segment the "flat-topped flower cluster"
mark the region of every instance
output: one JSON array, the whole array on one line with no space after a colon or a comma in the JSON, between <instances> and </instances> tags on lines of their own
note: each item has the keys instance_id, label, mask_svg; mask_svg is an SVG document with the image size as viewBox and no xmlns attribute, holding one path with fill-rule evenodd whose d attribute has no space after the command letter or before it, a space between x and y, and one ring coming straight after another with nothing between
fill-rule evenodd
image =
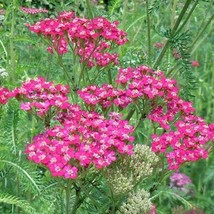
<instances>
[{"instance_id":1,"label":"flat-topped flower cluster","mask_svg":"<svg viewBox=\"0 0 214 214\"><path fill-rule=\"evenodd\" d=\"M21 87L16 88L13 90L13 94L17 99L22 101L21 105L21 109L24 110L31 112L35 112L38 116L43 116L43 117L47 116L48 113L51 108L57 112L61 109L65 109L70 105L67 96L69 92L69 87L60 84L56 85L55 86L53 82L47 82L44 78L40 77L39 77L35 79L31 79L23 83Z\"/></svg>"},{"instance_id":2,"label":"flat-topped flower cluster","mask_svg":"<svg viewBox=\"0 0 214 214\"><path fill-rule=\"evenodd\" d=\"M188 191L188 185L192 184L192 179L191 181L190 177L183 173L179 172L177 172L173 173L170 177L170 186L171 188L180 190L184 192L185 193L189 192Z\"/></svg>"},{"instance_id":3,"label":"flat-topped flower cluster","mask_svg":"<svg viewBox=\"0 0 214 214\"><path fill-rule=\"evenodd\" d=\"M79 56L80 63L86 63L88 67L99 66L106 66L112 63L114 64L118 64L118 55L115 53L110 53L111 48L115 45L122 45L128 41L125 32L117 28L118 23L117 21L111 22L106 19L102 17L93 18L92 20L84 18L76 17L73 12L64 12L59 14L56 18L47 18L40 21L35 24L27 24L27 25L31 31L37 34L42 35L49 41L50 45L47 49L50 53L56 52L61 55L68 53L68 46L70 46L74 54Z\"/></svg>"},{"instance_id":4,"label":"flat-topped flower cluster","mask_svg":"<svg viewBox=\"0 0 214 214\"><path fill-rule=\"evenodd\" d=\"M117 159L117 155L120 154L133 155L133 144L129 144L134 141L134 137L130 135L133 133L134 129L127 121L121 119L121 115L113 112L110 113L108 119L96 112L88 112L84 110L83 111L79 105L73 105L69 103L67 95L69 91L68 87L60 84L56 85L52 82L45 81L42 77L29 80L23 83L21 87L16 88L11 92L7 89L0 89L1 94L0 97L7 97L0 103L5 104L8 99L7 94L10 94L10 98L14 97L21 102L21 109L32 113L36 113L39 117L44 118L48 117L52 113L52 119L58 121L58 125L50 127L50 124L46 124L46 128L44 132L34 137L33 141L27 145L25 153L28 155L28 158L38 164L42 164L49 169L53 176L60 176L66 178L76 179L78 175L78 170L94 165L96 168L100 169L109 165Z\"/></svg>"},{"instance_id":5,"label":"flat-topped flower cluster","mask_svg":"<svg viewBox=\"0 0 214 214\"><path fill-rule=\"evenodd\" d=\"M0 104L6 104L8 100L12 97L13 97L13 93L8 89L6 88L0 87Z\"/></svg>"},{"instance_id":6,"label":"flat-topped flower cluster","mask_svg":"<svg viewBox=\"0 0 214 214\"><path fill-rule=\"evenodd\" d=\"M96 168L100 169L108 166L117 159L117 154L126 154L131 155L133 152L133 145L127 143L135 139L129 135L133 132L133 127L129 125L127 121L112 118L107 120L102 116L97 113L93 112L88 113L88 112L81 110L79 106L70 105L67 112L63 114L62 121L62 125L47 129L46 129L44 133L34 138L32 143L27 146L26 152L30 160L45 165L51 172L53 176L60 176L73 179L77 178L78 169L82 167L86 168L90 165L95 165Z\"/></svg>"}]
</instances>

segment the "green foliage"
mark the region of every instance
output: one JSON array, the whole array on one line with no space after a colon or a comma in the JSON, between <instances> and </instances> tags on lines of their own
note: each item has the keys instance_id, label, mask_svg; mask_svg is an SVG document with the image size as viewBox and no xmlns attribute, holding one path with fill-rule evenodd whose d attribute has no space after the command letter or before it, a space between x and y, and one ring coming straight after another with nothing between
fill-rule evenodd
<instances>
[{"instance_id":1,"label":"green foliage","mask_svg":"<svg viewBox=\"0 0 214 214\"><path fill-rule=\"evenodd\" d=\"M36 214L37 213L35 209L31 206L29 202L16 197L11 195L0 193L0 203L2 203L8 204L10 205L14 205L21 208L25 213L34 214ZM1 207L2 209L1 204L0 205L0 210L1 212ZM2 212L6 213L5 211Z\"/></svg>"},{"instance_id":2,"label":"green foliage","mask_svg":"<svg viewBox=\"0 0 214 214\"><path fill-rule=\"evenodd\" d=\"M108 10L110 15L114 14L116 10L117 11L120 7L121 9L121 5L123 1L121 0L111 0L109 6L108 5Z\"/></svg>"},{"instance_id":3,"label":"green foliage","mask_svg":"<svg viewBox=\"0 0 214 214\"><path fill-rule=\"evenodd\" d=\"M182 97L186 100L190 100L193 96L193 90L196 89L197 85L197 81L193 74L191 67L190 49L189 45L191 40L190 39L191 37L189 32L180 33L175 36L170 32L172 31L166 31L165 36L165 37L169 39L171 50L171 51L175 56L174 55L177 64L179 75L180 84L182 85L181 93ZM175 55L177 54L178 56Z\"/></svg>"}]
</instances>

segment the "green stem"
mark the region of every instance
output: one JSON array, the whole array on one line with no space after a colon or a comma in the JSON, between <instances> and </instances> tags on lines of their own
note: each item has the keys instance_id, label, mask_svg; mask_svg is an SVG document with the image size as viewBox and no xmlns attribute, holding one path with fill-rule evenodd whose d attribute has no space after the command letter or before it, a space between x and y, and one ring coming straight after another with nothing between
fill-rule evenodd
<instances>
[{"instance_id":1,"label":"green stem","mask_svg":"<svg viewBox=\"0 0 214 214\"><path fill-rule=\"evenodd\" d=\"M174 0L173 3L172 11L171 24L171 28L173 28L175 19L175 15L177 3L178 0Z\"/></svg>"},{"instance_id":2,"label":"green stem","mask_svg":"<svg viewBox=\"0 0 214 214\"><path fill-rule=\"evenodd\" d=\"M149 9L149 5L148 0L146 0L146 5L147 21L147 41L148 51L148 55L147 60L148 58L148 63L150 66L151 56L151 30L150 32L151 25L150 18Z\"/></svg>"},{"instance_id":3,"label":"green stem","mask_svg":"<svg viewBox=\"0 0 214 214\"><path fill-rule=\"evenodd\" d=\"M109 84L112 84L112 75L110 70L108 68L108 74Z\"/></svg>"},{"instance_id":4,"label":"green stem","mask_svg":"<svg viewBox=\"0 0 214 214\"><path fill-rule=\"evenodd\" d=\"M59 64L63 70L65 77L67 76L67 78L66 78L68 82L69 84L69 81L74 89L74 87L73 80L71 79L64 65L62 60L62 56L58 55L58 60Z\"/></svg>"},{"instance_id":5,"label":"green stem","mask_svg":"<svg viewBox=\"0 0 214 214\"><path fill-rule=\"evenodd\" d=\"M176 34L175 33L177 29L180 24L180 23L188 8L192 0L187 0L178 18L172 30L172 34Z\"/></svg>"},{"instance_id":6,"label":"green stem","mask_svg":"<svg viewBox=\"0 0 214 214\"><path fill-rule=\"evenodd\" d=\"M136 109L132 109L132 111L131 109L125 119L126 120L128 120L129 121L135 112Z\"/></svg>"},{"instance_id":7,"label":"green stem","mask_svg":"<svg viewBox=\"0 0 214 214\"><path fill-rule=\"evenodd\" d=\"M194 41L192 42L191 47L193 47L198 40L205 31L209 24L210 24L214 17L214 14L213 14L208 21L201 30L201 32L200 30Z\"/></svg>"},{"instance_id":8,"label":"green stem","mask_svg":"<svg viewBox=\"0 0 214 214\"><path fill-rule=\"evenodd\" d=\"M167 40L161 52L155 62L153 66L156 70L157 67L160 63L165 54L167 49L168 49L169 44L169 40Z\"/></svg>"},{"instance_id":9,"label":"green stem","mask_svg":"<svg viewBox=\"0 0 214 214\"><path fill-rule=\"evenodd\" d=\"M79 87L81 80L83 77L83 73L85 69L85 68L87 65L87 64L92 56L94 52L97 48L100 40L98 38L98 41L96 41L94 49L93 49L88 58L84 63L80 72L80 73L78 84Z\"/></svg>"},{"instance_id":10,"label":"green stem","mask_svg":"<svg viewBox=\"0 0 214 214\"><path fill-rule=\"evenodd\" d=\"M70 208L70 202L71 188L72 181L70 179L67 181L66 194L66 208L65 206L66 210L65 208L65 214L69 214Z\"/></svg>"},{"instance_id":11,"label":"green stem","mask_svg":"<svg viewBox=\"0 0 214 214\"><path fill-rule=\"evenodd\" d=\"M59 64L63 70L66 81L67 79L67 83L70 87L71 86L72 89L75 90L75 83L74 82L70 77L64 65L62 59L62 55L61 57L58 53L57 56L58 54L58 60ZM71 93L72 97L73 102L74 100L73 93Z\"/></svg>"},{"instance_id":12,"label":"green stem","mask_svg":"<svg viewBox=\"0 0 214 214\"><path fill-rule=\"evenodd\" d=\"M73 206L72 211L71 213L74 214L76 214L76 210L77 211L80 200L80 188L75 185L75 189L76 193L75 201Z\"/></svg>"},{"instance_id":13,"label":"green stem","mask_svg":"<svg viewBox=\"0 0 214 214\"><path fill-rule=\"evenodd\" d=\"M198 4L198 1L200 0L196 0L190 11L188 15L184 21L181 26L176 32L177 35L183 28L189 19L195 9Z\"/></svg>"},{"instance_id":14,"label":"green stem","mask_svg":"<svg viewBox=\"0 0 214 214\"><path fill-rule=\"evenodd\" d=\"M206 33L204 37L199 41L198 40L197 45L195 45L191 52L191 55L195 52L204 40L209 37L209 36L212 32L212 29L210 29L210 31ZM212 28L212 27L211 26L211 28Z\"/></svg>"},{"instance_id":15,"label":"green stem","mask_svg":"<svg viewBox=\"0 0 214 214\"><path fill-rule=\"evenodd\" d=\"M111 187L110 189L112 202L111 207L111 214L115 214L115 207L116 209L114 198L113 192Z\"/></svg>"},{"instance_id":16,"label":"green stem","mask_svg":"<svg viewBox=\"0 0 214 214\"><path fill-rule=\"evenodd\" d=\"M86 3L87 5L89 18L92 19L93 18L93 14L92 9L90 3L90 1L88 0L86 0Z\"/></svg>"},{"instance_id":17,"label":"green stem","mask_svg":"<svg viewBox=\"0 0 214 214\"><path fill-rule=\"evenodd\" d=\"M181 21L184 16L184 15L186 12L192 0L187 0L177 20L173 28L171 33L173 38L176 34L176 30L177 32L178 26L179 26ZM166 52L166 51L168 48L170 41L169 43L169 39L168 38L161 52L155 62L153 66L154 68L158 68L157 67L160 63L164 56Z\"/></svg>"}]
</instances>

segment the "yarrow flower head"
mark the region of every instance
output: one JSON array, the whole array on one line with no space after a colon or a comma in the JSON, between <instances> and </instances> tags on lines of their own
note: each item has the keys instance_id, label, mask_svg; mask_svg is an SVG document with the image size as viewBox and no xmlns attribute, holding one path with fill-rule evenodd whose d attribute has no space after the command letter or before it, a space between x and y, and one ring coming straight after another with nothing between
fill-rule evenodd
<instances>
[{"instance_id":1,"label":"yarrow flower head","mask_svg":"<svg viewBox=\"0 0 214 214\"><path fill-rule=\"evenodd\" d=\"M138 213L141 214L145 214L149 213L152 207L152 204L150 200L149 199L150 194L144 190L142 189L136 192L130 193L128 197L127 202L124 202L120 208L121 212L121 213L126 214L134 214Z\"/></svg>"},{"instance_id":2,"label":"yarrow flower head","mask_svg":"<svg viewBox=\"0 0 214 214\"><path fill-rule=\"evenodd\" d=\"M192 184L192 179L191 181L190 177L183 173L178 172L174 172L170 177L170 187L174 189L177 189L185 193L186 193L190 190L188 190L188 185Z\"/></svg>"},{"instance_id":3,"label":"yarrow flower head","mask_svg":"<svg viewBox=\"0 0 214 214\"><path fill-rule=\"evenodd\" d=\"M5 104L9 98L15 97L17 100L21 101L21 109L30 112L35 110L36 114L44 119L45 123L47 118L57 121L57 125L50 127L50 123L44 125L46 128L44 132L34 137L32 142L28 144L25 151L28 156L28 158L38 164L41 164L45 166L49 169L53 176L61 176L61 177L74 179L78 177L78 172L83 168L88 168L93 165L98 169L100 169L108 166L117 159L118 154L127 155L133 155L133 146L131 143L135 140L132 135L134 128L126 120L122 120L122 115L115 112L109 112L109 120L96 112L87 112L81 109L81 107L77 105L73 105L69 103L67 95L69 91L69 87L60 84L56 85L52 82L48 82L40 76L38 78L29 80L23 83L21 87L15 88L12 92L5 88L0 88L0 103ZM47 114L50 109L55 112L53 115Z\"/></svg>"},{"instance_id":4,"label":"yarrow flower head","mask_svg":"<svg viewBox=\"0 0 214 214\"><path fill-rule=\"evenodd\" d=\"M34 138L32 143L28 144L26 151L28 158L38 164L42 164L49 169L53 176L57 176L74 179L78 177L78 171L81 171L82 167L87 168L93 165L98 169L100 169L108 166L117 159L117 154L132 155L133 153L133 145L129 143L134 141L134 137L132 137L133 127L129 125L127 121L119 119L107 119L95 112L87 112L83 110L78 106L70 105L56 116L55 119L59 121L62 125L46 129L45 132L35 137Z\"/></svg>"},{"instance_id":5,"label":"yarrow flower head","mask_svg":"<svg viewBox=\"0 0 214 214\"><path fill-rule=\"evenodd\" d=\"M0 87L0 104L6 104L9 99L13 97L13 94L9 89Z\"/></svg>"},{"instance_id":6,"label":"yarrow flower head","mask_svg":"<svg viewBox=\"0 0 214 214\"><path fill-rule=\"evenodd\" d=\"M213 137L214 133L210 126L206 124L202 118L192 115L188 116L184 116L179 120L175 123L176 130L171 130L168 132L164 133L160 136L154 135L151 137L153 138L152 149L154 152L158 152L165 153L169 164L169 168L172 170L178 169L180 165L186 162L190 162L198 160L202 158L208 158L208 153L203 145L209 141L213 141Z\"/></svg>"},{"instance_id":7,"label":"yarrow flower head","mask_svg":"<svg viewBox=\"0 0 214 214\"><path fill-rule=\"evenodd\" d=\"M125 32L117 28L118 23L117 21L111 22L106 19L102 17L98 17L91 20L84 18L75 17L73 12L63 12L58 15L55 19L50 19L50 18L42 20L32 25L28 24L27 27L33 32L42 35L53 44L46 49L51 53L56 52L62 55L68 52L68 46L69 42L73 48L74 54L78 55L81 63L86 63L90 67L97 66L101 66L101 67L109 65L111 63L118 64L118 57L116 53L111 53L110 50L113 44L116 45L122 45L128 41Z\"/></svg>"},{"instance_id":8,"label":"yarrow flower head","mask_svg":"<svg viewBox=\"0 0 214 214\"><path fill-rule=\"evenodd\" d=\"M153 169L155 165L156 165L158 161L158 157L152 152L150 147L149 146L137 144L138 145L134 145L134 151L133 155L129 156L123 156L119 159L113 164L109 167L105 169L105 171L107 175L107 179L108 183L112 185L112 190L116 196L117 195L118 195L126 193L132 190L136 183L138 183L141 179L152 175Z\"/></svg>"},{"instance_id":9,"label":"yarrow flower head","mask_svg":"<svg viewBox=\"0 0 214 214\"><path fill-rule=\"evenodd\" d=\"M205 214L204 211L199 208L195 207L192 208L187 210L182 206L177 206L173 208L172 211L173 214L182 214L180 213L185 214Z\"/></svg>"},{"instance_id":10,"label":"yarrow flower head","mask_svg":"<svg viewBox=\"0 0 214 214\"><path fill-rule=\"evenodd\" d=\"M52 82L47 82L44 78L40 77L37 77L39 78L29 80L23 83L21 87L15 88L13 91L13 96L15 96L18 100L22 101L21 106L21 110L31 111L35 110L37 115L39 116L43 116L44 117L51 108L51 107L56 109L57 112L60 109L65 109L67 108L69 104L67 95L69 91L69 87L68 86L64 86L60 84L56 85Z\"/></svg>"}]
</instances>

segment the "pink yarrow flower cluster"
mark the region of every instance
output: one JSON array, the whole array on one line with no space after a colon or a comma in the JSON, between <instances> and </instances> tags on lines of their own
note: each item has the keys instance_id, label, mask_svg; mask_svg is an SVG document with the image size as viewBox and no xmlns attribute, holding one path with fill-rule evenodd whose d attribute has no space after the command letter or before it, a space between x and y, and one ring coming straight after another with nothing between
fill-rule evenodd
<instances>
[{"instance_id":1,"label":"pink yarrow flower cluster","mask_svg":"<svg viewBox=\"0 0 214 214\"><path fill-rule=\"evenodd\" d=\"M78 91L79 96L84 100L86 104L91 106L100 105L104 108L107 108L114 104L115 105L124 108L131 103L133 103L138 100L142 99L150 104L150 113L147 115L150 120L160 125L165 131L161 136L153 135L152 150L157 153L165 153L168 161L169 167L171 170L178 169L184 162L195 161L201 158L207 158L208 153L203 145L209 141L213 141L214 137L213 125L207 125L205 121L201 118L194 116L195 109L193 108L192 103L181 99L178 94L179 91L176 85L176 80L169 79L164 76L163 72L159 71L155 71L143 65L136 68L119 69L119 73L116 79L116 81L122 89L115 88L111 85L103 85L100 87L93 85ZM174 125L174 121L178 120Z\"/></svg>"},{"instance_id":2,"label":"pink yarrow flower cluster","mask_svg":"<svg viewBox=\"0 0 214 214\"><path fill-rule=\"evenodd\" d=\"M12 97L13 97L13 94L9 89L0 87L0 104L6 104L8 100Z\"/></svg>"},{"instance_id":3,"label":"pink yarrow flower cluster","mask_svg":"<svg viewBox=\"0 0 214 214\"><path fill-rule=\"evenodd\" d=\"M132 99L126 96L125 91L120 89L114 88L112 85L108 84L104 84L100 87L93 85L89 86L77 92L80 97L84 100L87 105L92 106L97 105L97 104L102 106L105 110L106 109L112 106L112 104L114 104L118 106L125 107L132 102Z\"/></svg>"},{"instance_id":4,"label":"pink yarrow flower cluster","mask_svg":"<svg viewBox=\"0 0 214 214\"><path fill-rule=\"evenodd\" d=\"M208 154L204 145L209 141L213 141L214 137L214 133L212 129L212 125L207 125L205 121L201 118L193 115L186 116L182 116L180 120L175 123L175 129L164 133L160 136L154 134L152 137L153 141L152 146L152 151L157 152L165 153L169 164L169 168L172 170L178 169L180 165L186 162L190 162L198 160L202 158L207 158ZM169 150L170 147L170 152Z\"/></svg>"},{"instance_id":5,"label":"pink yarrow flower cluster","mask_svg":"<svg viewBox=\"0 0 214 214\"><path fill-rule=\"evenodd\" d=\"M113 87L114 86L105 84L100 87L94 85L90 86L78 91L79 96L86 102L86 104L92 105L96 105L98 104L105 108L110 106L113 104L120 107L124 108L138 99L152 100L156 100L157 98L161 98L166 100L168 98L173 99L177 96L178 90L176 86L175 87L176 81L174 80L168 79L164 76L163 72L153 70L144 65L134 68L129 67L125 69L121 68L119 69L119 73L116 79L116 83L118 83L121 89Z\"/></svg>"},{"instance_id":6,"label":"pink yarrow flower cluster","mask_svg":"<svg viewBox=\"0 0 214 214\"><path fill-rule=\"evenodd\" d=\"M39 77L35 79L32 79L23 83L21 87L15 88L13 91L13 96L17 98L18 100L22 101L21 105L21 109L23 110L30 111L36 110L36 115L41 116L45 117L48 112L51 108L55 108L56 112L62 109L66 109L69 105L67 94L69 93L69 87L60 84L56 85L52 82L47 82L44 78L40 77Z\"/></svg>"},{"instance_id":7,"label":"pink yarrow flower cluster","mask_svg":"<svg viewBox=\"0 0 214 214\"><path fill-rule=\"evenodd\" d=\"M75 17L73 12L64 12L55 18L57 19L50 19L50 18L42 20L32 25L28 25L29 29L33 32L42 35L50 41L51 45L47 49L50 53L57 52L61 55L68 52L68 48L69 42L72 47L74 54L78 54L80 61L86 63L88 67L99 66L106 66L111 63L116 64L118 63L118 57L116 53L110 53L111 45L122 45L128 41L125 32L117 28L118 23L117 21L111 22L106 19L102 17L98 17L91 20L84 18Z\"/></svg>"},{"instance_id":8,"label":"pink yarrow flower cluster","mask_svg":"<svg viewBox=\"0 0 214 214\"><path fill-rule=\"evenodd\" d=\"M69 90L68 86L65 86L60 84L56 85L52 82L45 81L42 77L37 77L39 78L29 80L23 83L21 87L14 89L11 93L8 89L0 88L0 98L1 104L5 104L9 98L15 97L17 100L21 101L21 109L30 112L36 110L37 115L44 118L49 117L48 111L54 112L52 119L56 121L58 125L50 127L50 124L45 124L46 128L44 132L34 137L32 142L28 144L25 151L28 156L29 160L33 161L38 164L42 164L49 169L53 176L59 176L68 179L76 179L79 171L92 165L99 169L106 167L116 160L119 154L128 155L133 155L133 146L131 143L135 140L132 135L134 128L128 124L128 121L121 119L122 115L118 113L114 112L109 113L109 119L106 119L101 115L96 112L87 112L82 110L80 106L70 104L67 97Z\"/></svg>"},{"instance_id":9,"label":"pink yarrow flower cluster","mask_svg":"<svg viewBox=\"0 0 214 214\"><path fill-rule=\"evenodd\" d=\"M187 186L188 185L192 184L192 179L191 181L190 177L183 173L179 172L174 172L170 177L170 186L171 188L175 188L180 190L184 192L185 193L189 192L188 191Z\"/></svg>"},{"instance_id":10,"label":"pink yarrow flower cluster","mask_svg":"<svg viewBox=\"0 0 214 214\"><path fill-rule=\"evenodd\" d=\"M45 9L30 8L24 7L20 7L20 10L27 14L33 14L44 13L48 13L49 11Z\"/></svg>"},{"instance_id":11,"label":"pink yarrow flower cluster","mask_svg":"<svg viewBox=\"0 0 214 214\"><path fill-rule=\"evenodd\" d=\"M32 143L27 146L26 151L28 158L36 163L44 165L49 169L53 176L60 176L66 178L76 179L78 175L78 172L82 167L87 168L91 165L95 165L96 168L100 169L109 165L117 159L117 154L125 154L131 155L133 152L133 145L129 144L129 142L133 142L134 137L130 136L133 131L133 127L128 124L129 121L121 120L119 115L115 113L110 114L111 118L107 120L102 116L95 112L88 112L81 110L80 106L74 105L70 105L67 109L60 112L56 118L62 125L60 126L55 126L52 128L46 129L44 133L39 135L34 138Z\"/></svg>"}]
</instances>

